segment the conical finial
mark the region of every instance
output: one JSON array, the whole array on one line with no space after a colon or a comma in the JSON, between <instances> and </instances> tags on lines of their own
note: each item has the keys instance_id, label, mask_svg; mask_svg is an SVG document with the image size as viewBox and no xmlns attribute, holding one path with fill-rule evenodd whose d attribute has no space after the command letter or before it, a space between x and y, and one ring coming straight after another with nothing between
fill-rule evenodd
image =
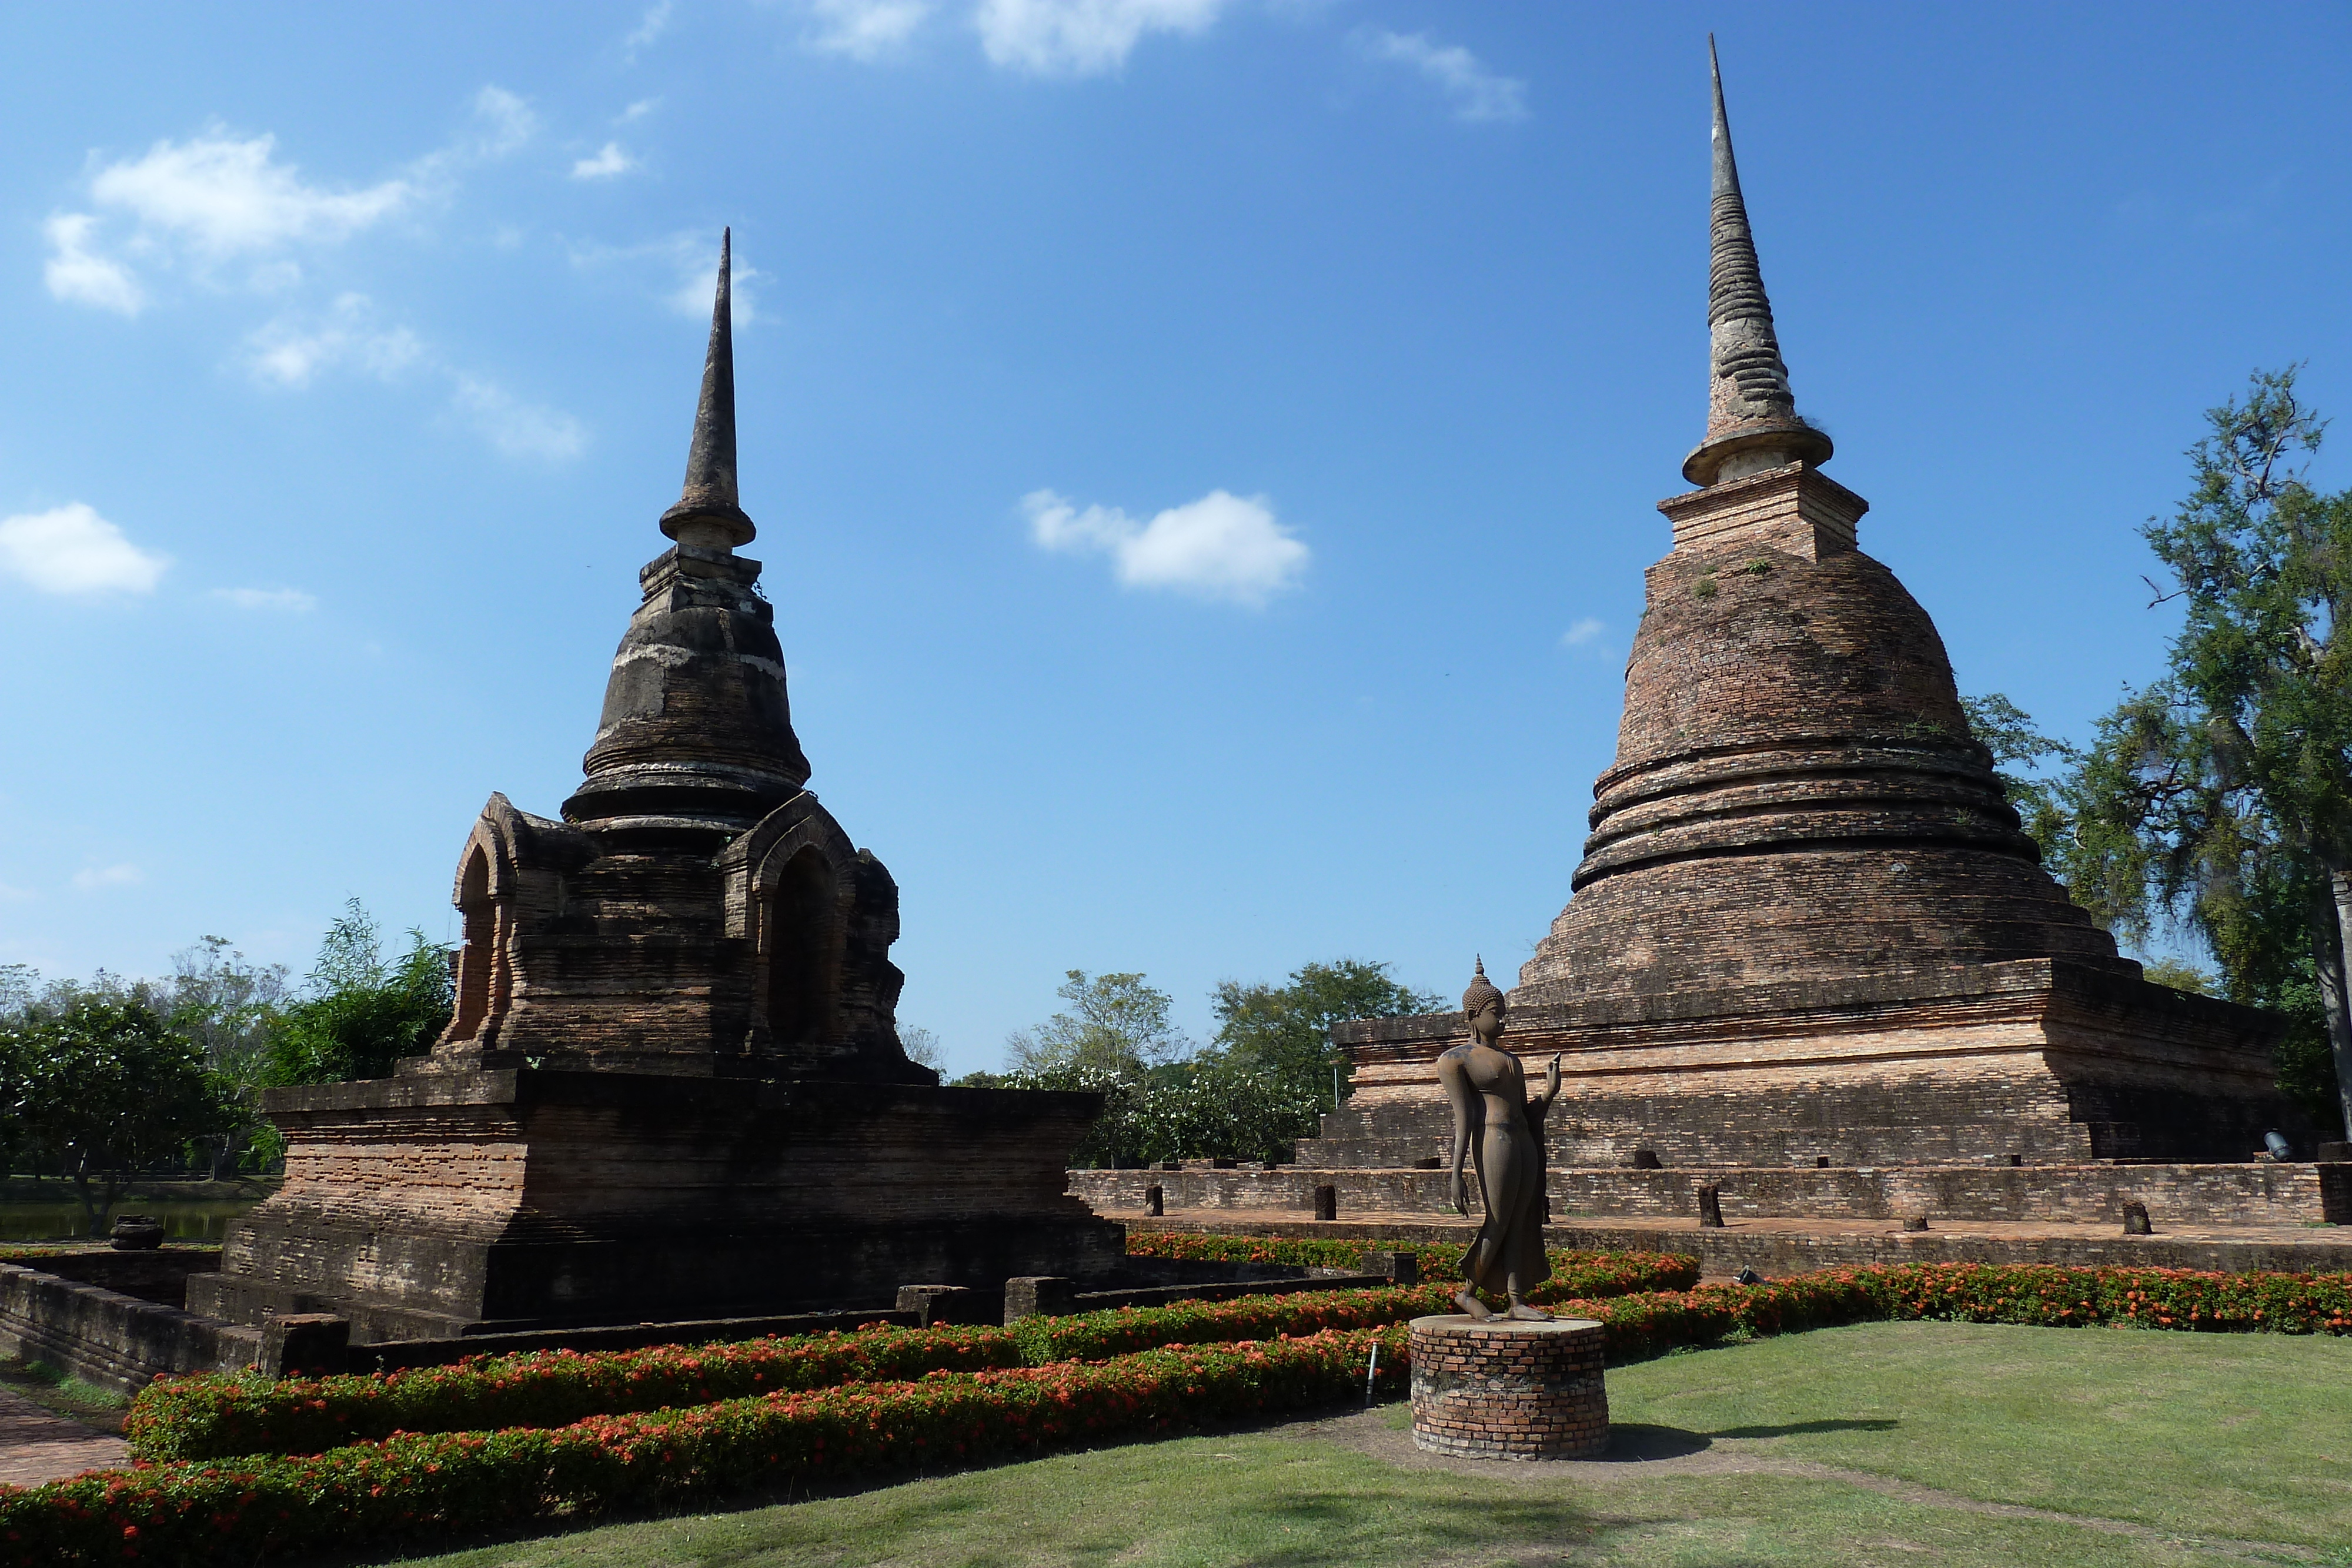
<instances>
[{"instance_id":1,"label":"conical finial","mask_svg":"<svg viewBox=\"0 0 2352 1568\"><path fill-rule=\"evenodd\" d=\"M662 516L661 531L685 545L725 549L751 542L757 528L740 507L737 476L737 449L730 307L731 228L723 231L710 334L681 499Z\"/></svg>"},{"instance_id":2,"label":"conical finial","mask_svg":"<svg viewBox=\"0 0 2352 1568\"><path fill-rule=\"evenodd\" d=\"M1709 322L1711 368L1706 439L1684 463L1685 477L1702 486L1797 460L1825 462L1832 451L1828 437L1805 423L1796 413L1739 184L1713 35L1708 39L1713 97Z\"/></svg>"}]
</instances>

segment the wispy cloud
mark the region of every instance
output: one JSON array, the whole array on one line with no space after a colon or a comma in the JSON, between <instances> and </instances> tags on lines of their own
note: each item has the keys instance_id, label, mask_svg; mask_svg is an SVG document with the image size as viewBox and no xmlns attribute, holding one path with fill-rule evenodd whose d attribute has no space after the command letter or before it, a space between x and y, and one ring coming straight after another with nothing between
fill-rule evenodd
<instances>
[{"instance_id":1,"label":"wispy cloud","mask_svg":"<svg viewBox=\"0 0 2352 1568\"><path fill-rule=\"evenodd\" d=\"M453 404L475 429L504 455L559 464L576 457L586 448L586 430L570 413L520 400L494 382L472 374L457 374Z\"/></svg>"},{"instance_id":2,"label":"wispy cloud","mask_svg":"<svg viewBox=\"0 0 2352 1568\"><path fill-rule=\"evenodd\" d=\"M126 862L100 868L88 868L77 873L71 880L77 889L87 892L110 887L137 884L144 880L142 872L136 866Z\"/></svg>"},{"instance_id":3,"label":"wispy cloud","mask_svg":"<svg viewBox=\"0 0 2352 1568\"><path fill-rule=\"evenodd\" d=\"M1592 644L1607 632L1606 622L1592 617L1584 617L1575 622L1562 635L1560 641L1562 646L1575 648Z\"/></svg>"},{"instance_id":4,"label":"wispy cloud","mask_svg":"<svg viewBox=\"0 0 2352 1568\"><path fill-rule=\"evenodd\" d=\"M337 245L415 208L448 183L467 162L509 154L537 133L537 118L524 99L504 89L486 85L475 96L471 126L450 143L409 163L400 174L362 186L330 186L307 181L297 164L280 159L271 133L241 138L217 128L182 141L159 140L142 156L109 162L91 176L86 190L92 211L57 214L44 226L50 248L44 278L54 298L131 316L150 300L138 267L165 271L184 265L201 278L212 278L232 263L245 263L244 282L267 292L299 282L301 250Z\"/></svg>"},{"instance_id":5,"label":"wispy cloud","mask_svg":"<svg viewBox=\"0 0 2352 1568\"><path fill-rule=\"evenodd\" d=\"M260 329L247 340L247 364L257 380L287 389L304 387L323 369L351 363L380 380L389 381L426 357L423 344L409 328L377 324L373 305L365 296L350 292L339 298L325 319L303 324L283 317Z\"/></svg>"},{"instance_id":6,"label":"wispy cloud","mask_svg":"<svg viewBox=\"0 0 2352 1568\"><path fill-rule=\"evenodd\" d=\"M0 570L43 592L63 595L89 595L112 592L143 594L153 591L169 563L168 558L137 548L118 527L84 503L75 502L45 512L16 515L0 520Z\"/></svg>"},{"instance_id":7,"label":"wispy cloud","mask_svg":"<svg viewBox=\"0 0 2352 1568\"><path fill-rule=\"evenodd\" d=\"M622 42L625 57L633 62L639 52L654 44L667 30L674 11L674 0L660 0L644 13L639 24Z\"/></svg>"},{"instance_id":8,"label":"wispy cloud","mask_svg":"<svg viewBox=\"0 0 2352 1568\"><path fill-rule=\"evenodd\" d=\"M1197 34L1208 29L1226 7L1227 0L981 0L974 17L985 55L996 66L1042 76L1085 77L1118 71L1144 34L1158 32Z\"/></svg>"},{"instance_id":9,"label":"wispy cloud","mask_svg":"<svg viewBox=\"0 0 2352 1568\"><path fill-rule=\"evenodd\" d=\"M631 124L649 114L663 101L657 96L636 100L629 104L614 120L615 124Z\"/></svg>"},{"instance_id":10,"label":"wispy cloud","mask_svg":"<svg viewBox=\"0 0 2352 1568\"><path fill-rule=\"evenodd\" d=\"M45 283L52 296L59 300L84 304L133 317L145 306L145 294L126 265L91 250L90 240L98 220L89 214L64 214L50 217L44 227L52 250L44 268Z\"/></svg>"},{"instance_id":11,"label":"wispy cloud","mask_svg":"<svg viewBox=\"0 0 2352 1568\"><path fill-rule=\"evenodd\" d=\"M1527 118L1526 82L1490 72L1465 47L1434 45L1426 34L1401 34L1380 28L1365 28L1351 36L1355 46L1370 59L1407 66L1439 89L1453 104L1455 118L1467 121L1518 120Z\"/></svg>"},{"instance_id":12,"label":"wispy cloud","mask_svg":"<svg viewBox=\"0 0 2352 1568\"><path fill-rule=\"evenodd\" d=\"M689 230L631 246L577 245L569 251L572 264L583 269L614 267L651 271L663 281L652 286L655 297L671 310L690 319L709 320L715 294L719 236L707 231ZM760 307L761 287L767 275L745 261L743 241L735 242L730 284L732 322L739 329L766 319Z\"/></svg>"},{"instance_id":13,"label":"wispy cloud","mask_svg":"<svg viewBox=\"0 0 2352 1568\"><path fill-rule=\"evenodd\" d=\"M318 602L314 595L301 590L290 588L266 589L242 587L213 590L213 596L244 611L307 613L315 610Z\"/></svg>"},{"instance_id":14,"label":"wispy cloud","mask_svg":"<svg viewBox=\"0 0 2352 1568\"><path fill-rule=\"evenodd\" d=\"M519 150L535 136L539 128L538 117L523 98L493 84L480 89L475 99L475 115L483 131L474 139L471 151L478 157L500 157Z\"/></svg>"},{"instance_id":15,"label":"wispy cloud","mask_svg":"<svg viewBox=\"0 0 2352 1568\"><path fill-rule=\"evenodd\" d=\"M1168 589L1259 608L1273 595L1295 587L1310 559L1309 548L1276 519L1265 497L1237 497L1221 489L1140 522L1118 508L1090 505L1082 511L1052 489L1040 489L1022 498L1035 543L1048 550L1102 553L1110 557L1116 577L1128 587Z\"/></svg>"},{"instance_id":16,"label":"wispy cloud","mask_svg":"<svg viewBox=\"0 0 2352 1568\"><path fill-rule=\"evenodd\" d=\"M933 8L929 0L804 0L810 25L802 40L810 48L869 62L900 50Z\"/></svg>"},{"instance_id":17,"label":"wispy cloud","mask_svg":"<svg viewBox=\"0 0 2352 1568\"><path fill-rule=\"evenodd\" d=\"M637 168L638 162L625 152L616 141L608 141L600 152L592 157L576 160L571 171L572 178L578 180L593 180L612 178Z\"/></svg>"}]
</instances>

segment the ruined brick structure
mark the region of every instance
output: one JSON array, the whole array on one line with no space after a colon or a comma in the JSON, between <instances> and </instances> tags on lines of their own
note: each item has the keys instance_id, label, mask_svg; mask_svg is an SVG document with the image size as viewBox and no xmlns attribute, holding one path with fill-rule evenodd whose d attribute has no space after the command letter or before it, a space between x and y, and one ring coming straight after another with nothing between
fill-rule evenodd
<instances>
[{"instance_id":1,"label":"ruined brick structure","mask_svg":"<svg viewBox=\"0 0 2352 1568\"><path fill-rule=\"evenodd\" d=\"M1821 473L1832 445L1797 414L1745 212L1717 80L1709 311L1713 361L1706 436L1683 466L1698 489L1662 502L1674 546L1648 572L1646 611L1632 648L1617 757L1595 785L1591 835L1567 904L1518 976L1506 1042L1533 1065L1561 1051L1569 1083L1548 1124L1554 1191L1590 1213L1633 1212L1643 1194L1582 1190L1572 1167L1629 1166L1637 1148L1679 1167L2243 1160L2277 1127L2309 1155L2310 1128L2275 1090L2269 1015L2150 984L2044 871L1962 712L1947 654L1932 622L1887 569L1856 548L1865 501ZM1306 1166L1404 1170L1444 1153L1450 1129L1432 1064L1465 1030L1460 1014L1356 1022L1334 1031L1354 1062L1355 1096L1298 1155ZM1760 1186L1727 1176L1727 1202Z\"/></svg>"},{"instance_id":2,"label":"ruined brick structure","mask_svg":"<svg viewBox=\"0 0 2352 1568\"><path fill-rule=\"evenodd\" d=\"M194 1282L192 1308L244 1322L296 1311L343 1313L360 1342L485 1330L888 1302L902 1282L993 1285L1020 1275L1098 1276L1118 1264L1120 1234L1063 1191L1066 1156L1099 1108L1097 1095L939 1088L936 1073L908 1060L896 1030L898 888L881 862L855 844L804 784L811 769L791 725L784 664L756 563L733 553L756 533L738 499L728 260L725 251L683 497L659 521L673 545L640 571L644 598L620 643L583 783L551 821L492 796L460 853L454 896L465 922L453 1022L432 1051L384 1080L270 1092L266 1108L289 1139L286 1187L232 1229L219 1274Z\"/></svg>"}]
</instances>

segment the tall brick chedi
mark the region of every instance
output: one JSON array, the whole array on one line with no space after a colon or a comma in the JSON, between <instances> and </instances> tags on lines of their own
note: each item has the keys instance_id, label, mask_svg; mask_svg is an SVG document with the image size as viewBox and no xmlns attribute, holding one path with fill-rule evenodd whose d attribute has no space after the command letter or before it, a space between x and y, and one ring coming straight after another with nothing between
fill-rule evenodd
<instances>
[{"instance_id":1,"label":"tall brick chedi","mask_svg":"<svg viewBox=\"0 0 2352 1568\"><path fill-rule=\"evenodd\" d=\"M758 562L734 553L757 533L739 497L728 255L724 249L683 495L659 519L672 545L640 571L643 599L621 640L583 782L551 821L492 796L460 852L454 895L464 924L454 1019L441 1041L391 1079L270 1092L265 1106L289 1141L286 1186L232 1228L220 1273L193 1282L191 1309L249 1322L271 1312L336 1311L362 1342L508 1329L887 1304L899 1283L994 1284L1017 1275L1098 1275L1118 1265L1120 1234L1064 1192L1066 1157L1099 1107L1098 1096L951 1088L906 1056L897 1031L897 884L803 786L812 770L791 723L785 665Z\"/></svg>"},{"instance_id":2,"label":"tall brick chedi","mask_svg":"<svg viewBox=\"0 0 2352 1568\"><path fill-rule=\"evenodd\" d=\"M1508 1042L1527 1056L1565 1050L1570 1080L1550 1124L1553 1158L1561 1165L1621 1163L1638 1145L1681 1163L1841 1164L1969 1159L2240 1158L2296 1116L2274 1092L2267 1015L2150 984L2043 869L1962 712L1946 651L1929 617L1886 568L1856 548L1866 502L1821 472L1832 443L1798 414L1741 193L1718 72L1714 95L1707 424L1682 471L1699 488L1662 502L1674 548L1648 571L1646 608L1630 655L1616 758L1595 784L1590 833L1569 902L1518 976ZM1332 1163L1393 1166L1438 1153L1433 1055L1463 1033L1458 1015L1343 1025L1360 1092L1302 1156Z\"/></svg>"}]
</instances>

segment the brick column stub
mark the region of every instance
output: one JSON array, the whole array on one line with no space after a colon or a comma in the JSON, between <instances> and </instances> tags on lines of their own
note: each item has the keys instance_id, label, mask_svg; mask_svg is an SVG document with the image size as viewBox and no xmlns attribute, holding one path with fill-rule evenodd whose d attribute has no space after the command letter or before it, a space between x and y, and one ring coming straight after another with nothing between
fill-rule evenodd
<instances>
[{"instance_id":1,"label":"brick column stub","mask_svg":"<svg viewBox=\"0 0 2352 1568\"><path fill-rule=\"evenodd\" d=\"M1609 1448L1610 1428L1604 1375L1604 1330L1597 1321L1568 1319L1541 1322L1481 1322L1455 1313L1413 1319L1410 1326L1413 1443L1421 1449L1460 1457L1516 1460L1592 1458Z\"/></svg>"}]
</instances>

